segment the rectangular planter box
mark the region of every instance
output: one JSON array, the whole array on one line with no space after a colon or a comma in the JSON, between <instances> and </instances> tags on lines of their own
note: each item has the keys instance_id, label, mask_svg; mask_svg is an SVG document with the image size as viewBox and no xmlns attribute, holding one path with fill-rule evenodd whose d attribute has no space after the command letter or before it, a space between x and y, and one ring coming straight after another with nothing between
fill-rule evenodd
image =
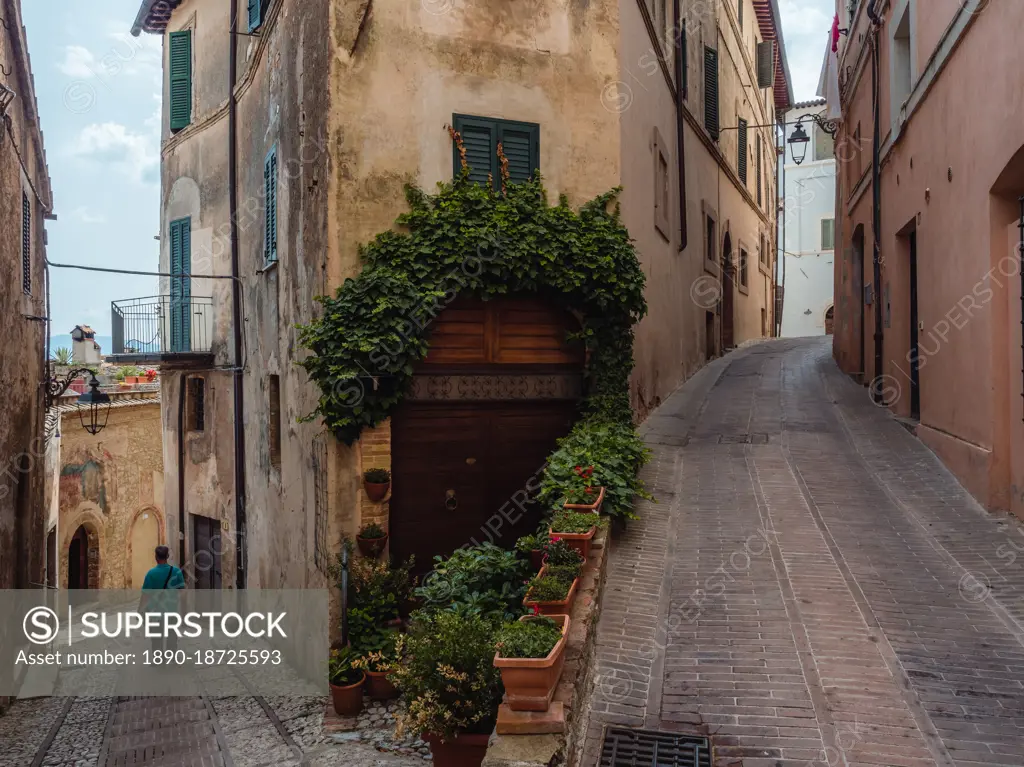
<instances>
[{"instance_id":1,"label":"rectangular planter box","mask_svg":"<svg viewBox=\"0 0 1024 767\"><path fill-rule=\"evenodd\" d=\"M605 496L605 488L601 485L597 498L593 504L571 504L567 503L563 504L563 508L577 512L588 512L599 513Z\"/></svg>"},{"instance_id":2,"label":"rectangular planter box","mask_svg":"<svg viewBox=\"0 0 1024 767\"><path fill-rule=\"evenodd\" d=\"M548 710L564 666L566 645L571 621L567 613L550 616L562 622L562 637L546 658L537 659L501 658L500 652L495 654L494 666L500 669L506 692L505 701L513 711L529 711L542 712ZM520 621L530 621L533 616L524 616Z\"/></svg>"},{"instance_id":3,"label":"rectangular planter box","mask_svg":"<svg viewBox=\"0 0 1024 767\"><path fill-rule=\"evenodd\" d=\"M529 593L524 599L523 603L526 608L531 609L535 606L539 609L541 615L549 616L562 615L568 615L573 604L580 579L576 578L573 582L564 601L556 602L535 602L529 600ZM538 574L538 577L543 577L548 567L544 566Z\"/></svg>"},{"instance_id":4,"label":"rectangular planter box","mask_svg":"<svg viewBox=\"0 0 1024 767\"><path fill-rule=\"evenodd\" d=\"M555 532L549 528L549 537L553 539L558 538L565 541L569 545L581 554L585 561L589 558L591 543L597 529L595 525L589 532L580 534Z\"/></svg>"}]
</instances>

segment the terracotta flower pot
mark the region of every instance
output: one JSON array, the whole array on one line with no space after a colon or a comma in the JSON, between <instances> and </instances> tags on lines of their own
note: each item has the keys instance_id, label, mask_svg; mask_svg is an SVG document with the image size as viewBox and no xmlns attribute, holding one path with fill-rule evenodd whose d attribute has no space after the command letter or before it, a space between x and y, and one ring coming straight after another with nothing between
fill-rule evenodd
<instances>
[{"instance_id":1,"label":"terracotta flower pot","mask_svg":"<svg viewBox=\"0 0 1024 767\"><path fill-rule=\"evenodd\" d=\"M550 616L562 624L562 637L551 651L547 657L535 659L503 658L498 651L494 659L494 666L500 669L506 694L505 701L513 711L547 711L556 689L565 661L565 651L570 624L570 617L566 614ZM531 620L531 616L520 618L520 622Z\"/></svg>"},{"instance_id":2,"label":"terracotta flower pot","mask_svg":"<svg viewBox=\"0 0 1024 767\"><path fill-rule=\"evenodd\" d=\"M586 533L579 534L573 533L557 532L549 528L549 537L553 540L560 539L581 554L585 561L589 558L591 543L597 529L596 525Z\"/></svg>"},{"instance_id":3,"label":"terracotta flower pot","mask_svg":"<svg viewBox=\"0 0 1024 767\"><path fill-rule=\"evenodd\" d=\"M398 697L399 693L395 685L388 680L385 672L377 672L367 671L366 688L367 696L372 700L378 701L391 700Z\"/></svg>"},{"instance_id":4,"label":"terracotta flower pot","mask_svg":"<svg viewBox=\"0 0 1024 767\"><path fill-rule=\"evenodd\" d=\"M390 482L382 483L375 483L364 481L364 489L369 499L375 503L383 501L387 495L390 486Z\"/></svg>"},{"instance_id":5,"label":"terracotta flower pot","mask_svg":"<svg viewBox=\"0 0 1024 767\"><path fill-rule=\"evenodd\" d=\"M531 610L535 607L539 610L539 614L547 616L567 615L570 614L572 605L574 601L580 578L576 578L571 585L565 599L557 602L543 602L531 601L529 592L524 599L523 603L526 608ZM545 566L539 571L538 578L544 577L547 567Z\"/></svg>"},{"instance_id":6,"label":"terracotta flower pot","mask_svg":"<svg viewBox=\"0 0 1024 767\"><path fill-rule=\"evenodd\" d=\"M344 686L330 685L332 699L335 712L340 716L351 717L357 716L363 709L363 685L366 678L364 673L359 682L352 685Z\"/></svg>"},{"instance_id":7,"label":"terracotta flower pot","mask_svg":"<svg viewBox=\"0 0 1024 767\"><path fill-rule=\"evenodd\" d=\"M583 513L588 512L599 513L605 496L605 488L600 485L595 501L591 504L574 504L566 503L562 505L565 509Z\"/></svg>"},{"instance_id":8,"label":"terracotta flower pot","mask_svg":"<svg viewBox=\"0 0 1024 767\"><path fill-rule=\"evenodd\" d=\"M375 558L379 556L384 550L390 537L386 534L380 538L365 538L357 535L357 545L361 553L365 556Z\"/></svg>"},{"instance_id":9,"label":"terracotta flower pot","mask_svg":"<svg viewBox=\"0 0 1024 767\"><path fill-rule=\"evenodd\" d=\"M429 733L424 733L421 738L430 745L434 767L480 767L486 755L490 735L460 733L453 739L446 742L437 736Z\"/></svg>"}]
</instances>

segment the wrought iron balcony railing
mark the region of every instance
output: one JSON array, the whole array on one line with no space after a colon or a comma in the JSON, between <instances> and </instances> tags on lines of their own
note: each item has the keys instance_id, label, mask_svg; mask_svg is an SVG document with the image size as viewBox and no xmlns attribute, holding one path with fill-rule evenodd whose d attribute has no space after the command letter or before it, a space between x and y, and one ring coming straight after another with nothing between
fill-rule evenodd
<instances>
[{"instance_id":1,"label":"wrought iron balcony railing","mask_svg":"<svg viewBox=\"0 0 1024 767\"><path fill-rule=\"evenodd\" d=\"M165 295L123 300L112 302L112 352L109 356L111 362L170 362L187 356L194 357L210 357L213 326L213 297Z\"/></svg>"}]
</instances>

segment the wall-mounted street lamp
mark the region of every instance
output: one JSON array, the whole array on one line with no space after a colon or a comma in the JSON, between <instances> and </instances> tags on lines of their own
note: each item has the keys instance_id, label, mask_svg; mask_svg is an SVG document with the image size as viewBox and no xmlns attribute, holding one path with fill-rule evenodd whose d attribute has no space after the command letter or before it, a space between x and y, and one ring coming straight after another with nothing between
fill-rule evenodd
<instances>
[{"instance_id":1,"label":"wall-mounted street lamp","mask_svg":"<svg viewBox=\"0 0 1024 767\"><path fill-rule=\"evenodd\" d=\"M794 129L788 141L794 163L799 166L805 160L810 139L803 125L804 120L812 120L823 131L834 139L840 125L836 121L823 118L820 114L809 113L798 118Z\"/></svg>"},{"instance_id":2,"label":"wall-mounted street lamp","mask_svg":"<svg viewBox=\"0 0 1024 767\"><path fill-rule=\"evenodd\" d=\"M77 401L77 410L83 428L91 434L96 435L105 428L108 419L111 402L110 396L100 390L100 385L93 370L86 368L71 370L64 377L50 376L47 382L46 395L46 406L48 410L58 398L65 393L75 379L81 374L89 374L90 378L88 391L80 395Z\"/></svg>"}]
</instances>

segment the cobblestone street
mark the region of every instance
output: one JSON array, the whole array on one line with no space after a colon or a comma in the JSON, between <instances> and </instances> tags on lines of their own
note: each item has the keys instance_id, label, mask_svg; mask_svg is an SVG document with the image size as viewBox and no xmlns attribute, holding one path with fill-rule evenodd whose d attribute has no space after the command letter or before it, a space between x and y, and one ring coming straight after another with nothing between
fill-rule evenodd
<instances>
[{"instance_id":1,"label":"cobblestone street","mask_svg":"<svg viewBox=\"0 0 1024 767\"><path fill-rule=\"evenodd\" d=\"M659 503L641 503L640 518L612 550L598 635L597 666L584 764L595 765L604 724L710 734L718 767L803 767L824 765L914 767L1024 765L1024 577L1017 556L1024 548L1020 525L982 510L927 448L833 365L830 339L762 342L715 361L660 407L643 428L656 456L644 474Z\"/></svg>"}]
</instances>

